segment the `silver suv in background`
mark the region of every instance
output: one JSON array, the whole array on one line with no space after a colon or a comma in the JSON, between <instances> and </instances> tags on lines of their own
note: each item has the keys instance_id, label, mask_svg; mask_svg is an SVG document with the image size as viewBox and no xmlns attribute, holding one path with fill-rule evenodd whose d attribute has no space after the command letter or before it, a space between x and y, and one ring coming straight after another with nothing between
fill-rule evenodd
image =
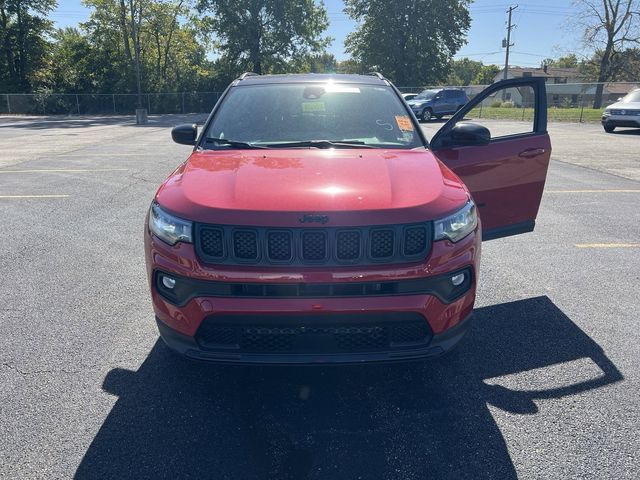
<instances>
[{"instance_id":1,"label":"silver suv in background","mask_svg":"<svg viewBox=\"0 0 640 480\"><path fill-rule=\"evenodd\" d=\"M604 130L609 133L613 132L616 127L633 127L640 128L640 89L635 89L630 92L624 97L617 102L605 108L601 120Z\"/></svg>"}]
</instances>

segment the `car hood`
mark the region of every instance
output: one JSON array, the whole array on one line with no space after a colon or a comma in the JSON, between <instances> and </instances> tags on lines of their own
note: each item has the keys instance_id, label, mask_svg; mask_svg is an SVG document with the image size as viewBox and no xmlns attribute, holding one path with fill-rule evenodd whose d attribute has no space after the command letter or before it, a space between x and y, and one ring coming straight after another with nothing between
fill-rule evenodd
<instances>
[{"instance_id":1,"label":"car hood","mask_svg":"<svg viewBox=\"0 0 640 480\"><path fill-rule=\"evenodd\" d=\"M466 188L454 174L437 160L430 151L421 148L412 150L353 149L221 150L198 150L165 181L156 194L156 199L162 207L180 217L202 222L224 224L286 226L300 225L299 221L305 213L326 215L328 225L367 225L418 222L443 216L461 207L469 197Z\"/></svg>"},{"instance_id":2,"label":"car hood","mask_svg":"<svg viewBox=\"0 0 640 480\"><path fill-rule=\"evenodd\" d=\"M640 110L640 102L626 102L628 103L621 102L617 102L613 104L608 106L607 109L612 109L633 110Z\"/></svg>"},{"instance_id":3,"label":"car hood","mask_svg":"<svg viewBox=\"0 0 640 480\"><path fill-rule=\"evenodd\" d=\"M431 102L433 100L431 99L414 99L416 98L409 100L407 103L410 105L418 105Z\"/></svg>"}]
</instances>

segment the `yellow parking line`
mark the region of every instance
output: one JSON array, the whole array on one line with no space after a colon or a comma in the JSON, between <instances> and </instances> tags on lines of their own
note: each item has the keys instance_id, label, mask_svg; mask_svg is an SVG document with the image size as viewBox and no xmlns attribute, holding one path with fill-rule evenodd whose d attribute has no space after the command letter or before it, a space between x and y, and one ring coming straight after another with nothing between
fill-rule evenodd
<instances>
[{"instance_id":1,"label":"yellow parking line","mask_svg":"<svg viewBox=\"0 0 640 480\"><path fill-rule=\"evenodd\" d=\"M58 154L53 156L62 157L110 157L131 156L149 156L149 153L106 153L94 154L89 153L85 154Z\"/></svg>"},{"instance_id":2,"label":"yellow parking line","mask_svg":"<svg viewBox=\"0 0 640 480\"><path fill-rule=\"evenodd\" d=\"M0 170L0 174L11 173L54 173L58 172L67 173L76 173L97 172L120 171L126 171L130 169L126 168L103 168L101 169L34 169L12 170Z\"/></svg>"},{"instance_id":3,"label":"yellow parking line","mask_svg":"<svg viewBox=\"0 0 640 480\"><path fill-rule=\"evenodd\" d=\"M57 195L53 194L55 195L0 195L0 199L20 199L43 198L66 198L70 196L65 194L61 195Z\"/></svg>"},{"instance_id":4,"label":"yellow parking line","mask_svg":"<svg viewBox=\"0 0 640 480\"><path fill-rule=\"evenodd\" d=\"M640 243L595 243L591 244L575 244L575 247L580 248L640 248Z\"/></svg>"},{"instance_id":5,"label":"yellow parking line","mask_svg":"<svg viewBox=\"0 0 640 480\"><path fill-rule=\"evenodd\" d=\"M640 189L586 189L584 190L545 190L546 193L640 193Z\"/></svg>"}]
</instances>

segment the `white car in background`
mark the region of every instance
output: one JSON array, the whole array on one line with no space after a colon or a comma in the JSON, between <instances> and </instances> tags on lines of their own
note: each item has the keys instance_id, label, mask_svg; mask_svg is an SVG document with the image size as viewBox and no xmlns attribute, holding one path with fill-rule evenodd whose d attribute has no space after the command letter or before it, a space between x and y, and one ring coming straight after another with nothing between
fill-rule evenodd
<instances>
[{"instance_id":1,"label":"white car in background","mask_svg":"<svg viewBox=\"0 0 640 480\"><path fill-rule=\"evenodd\" d=\"M601 120L604 130L609 133L613 132L616 127L633 127L640 128L640 88L631 91L626 96L615 103L605 108Z\"/></svg>"},{"instance_id":2,"label":"white car in background","mask_svg":"<svg viewBox=\"0 0 640 480\"><path fill-rule=\"evenodd\" d=\"M414 98L419 94L416 93L401 93L402 96L405 101L408 101Z\"/></svg>"}]
</instances>

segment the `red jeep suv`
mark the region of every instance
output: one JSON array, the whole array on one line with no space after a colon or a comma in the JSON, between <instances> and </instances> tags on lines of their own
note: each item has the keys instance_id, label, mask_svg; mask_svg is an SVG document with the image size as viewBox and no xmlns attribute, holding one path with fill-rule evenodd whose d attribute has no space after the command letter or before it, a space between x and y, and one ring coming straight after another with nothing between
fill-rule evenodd
<instances>
[{"instance_id":1,"label":"red jeep suv","mask_svg":"<svg viewBox=\"0 0 640 480\"><path fill-rule=\"evenodd\" d=\"M475 298L482 240L532 231L542 194L550 155L550 142L546 129L545 81L535 78L511 79L492 85L455 114L428 143L412 111L395 87L381 75L260 75L244 74L230 85L215 106L199 136L195 125L180 125L171 130L174 141L195 146L192 153L159 188L151 205L145 228L146 263L154 310L161 336L169 347L191 358L232 363L310 364L405 360L439 355L453 348L468 328ZM473 109L493 101L502 89L525 91L535 111L529 131L493 138L485 126L461 121Z\"/></svg>"}]
</instances>

